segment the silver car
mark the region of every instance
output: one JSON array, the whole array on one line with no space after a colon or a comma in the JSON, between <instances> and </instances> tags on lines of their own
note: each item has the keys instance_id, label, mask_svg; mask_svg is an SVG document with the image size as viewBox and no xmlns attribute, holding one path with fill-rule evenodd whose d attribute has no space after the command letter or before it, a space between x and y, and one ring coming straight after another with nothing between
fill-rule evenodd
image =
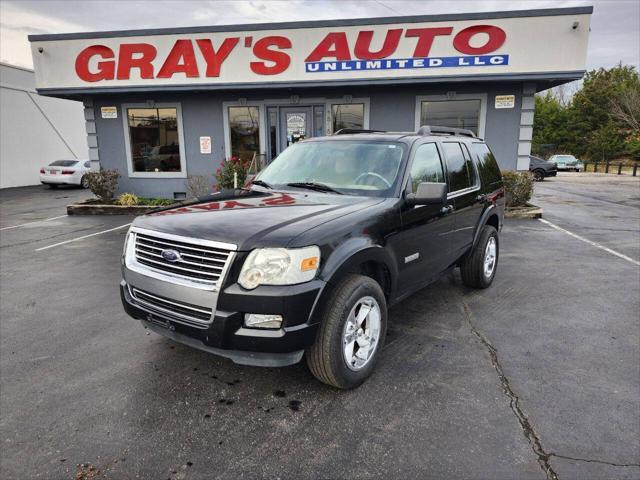
<instances>
[{"instance_id":1,"label":"silver car","mask_svg":"<svg viewBox=\"0 0 640 480\"><path fill-rule=\"evenodd\" d=\"M547 161L556 163L558 171L573 171L578 172L584 170L584 165L582 162L572 155L566 154L558 154L550 157Z\"/></svg>"}]
</instances>

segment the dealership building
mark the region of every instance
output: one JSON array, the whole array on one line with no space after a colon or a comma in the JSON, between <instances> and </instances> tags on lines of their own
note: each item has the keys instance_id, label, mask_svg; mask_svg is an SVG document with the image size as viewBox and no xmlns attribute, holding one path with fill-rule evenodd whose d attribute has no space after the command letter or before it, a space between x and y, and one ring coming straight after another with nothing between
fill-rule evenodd
<instances>
[{"instance_id":1,"label":"dealership building","mask_svg":"<svg viewBox=\"0 0 640 480\"><path fill-rule=\"evenodd\" d=\"M83 101L90 158L98 167L121 171L120 190L147 196L183 198L189 176L206 175L213 184L213 174L222 159L235 156L269 162L290 144L305 138L331 134L344 127L396 131L415 131L422 125L440 125L470 129L488 142L503 169L527 170L531 145L535 93L583 77L592 7L571 8L322 21L40 35L30 36L38 94Z\"/></svg>"}]
</instances>

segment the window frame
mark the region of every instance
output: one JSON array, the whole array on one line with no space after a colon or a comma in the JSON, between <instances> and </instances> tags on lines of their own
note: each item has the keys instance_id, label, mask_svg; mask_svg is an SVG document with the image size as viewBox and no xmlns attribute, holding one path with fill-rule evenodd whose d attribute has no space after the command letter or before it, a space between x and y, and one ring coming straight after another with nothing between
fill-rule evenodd
<instances>
[{"instance_id":1,"label":"window frame","mask_svg":"<svg viewBox=\"0 0 640 480\"><path fill-rule=\"evenodd\" d=\"M405 178L403 191L411 193L415 193L410 183L411 177L411 172L417 152L422 145L430 144L434 144L438 153L440 163L444 177L444 183L448 186L449 185L448 178L448 172L446 166L446 161L444 155L444 150L439 141L431 139L432 140L427 140L418 142L412 147L408 157L407 165L405 169Z\"/></svg>"},{"instance_id":2,"label":"window frame","mask_svg":"<svg viewBox=\"0 0 640 480\"><path fill-rule=\"evenodd\" d=\"M128 178L187 178L187 163L185 149L182 112L180 102L162 102L153 104L145 103L127 103L121 105L121 114L125 137L125 147L127 162ZM128 119L128 109L146 109L152 109L175 108L179 143L180 161L180 172L136 172L133 167L133 162L131 150L131 140Z\"/></svg>"},{"instance_id":3,"label":"window frame","mask_svg":"<svg viewBox=\"0 0 640 480\"><path fill-rule=\"evenodd\" d=\"M455 143L459 144L466 165L468 158L472 165L473 171L473 180L476 182L470 186L463 189L452 191L447 193L447 199L450 199L470 193L479 191L481 187L481 183L475 162L469 148L467 147L466 143L455 139L448 139L446 140L441 140L441 144L448 143ZM446 172L447 185L450 186L447 160L448 156L443 145L442 150L444 154L444 163L447 165ZM468 172L470 175L472 172Z\"/></svg>"},{"instance_id":4,"label":"window frame","mask_svg":"<svg viewBox=\"0 0 640 480\"><path fill-rule=\"evenodd\" d=\"M443 95L426 95L416 96L415 106L414 115L415 113L414 122L416 132L421 126L421 110L422 102L437 102L463 100L480 100L480 109L478 121L478 138L484 139L485 133L487 108L487 103L488 93L483 93L457 94L454 96L450 97L445 94Z\"/></svg>"}]
</instances>

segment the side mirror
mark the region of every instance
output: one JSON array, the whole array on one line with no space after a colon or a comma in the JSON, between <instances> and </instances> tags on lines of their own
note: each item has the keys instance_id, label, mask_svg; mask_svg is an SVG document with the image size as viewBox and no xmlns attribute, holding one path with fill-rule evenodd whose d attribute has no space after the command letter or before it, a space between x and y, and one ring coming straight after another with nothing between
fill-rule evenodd
<instances>
[{"instance_id":1,"label":"side mirror","mask_svg":"<svg viewBox=\"0 0 640 480\"><path fill-rule=\"evenodd\" d=\"M406 198L408 204L411 206L421 205L442 204L446 203L447 193L447 183L438 183L424 182L419 184L415 193L408 194Z\"/></svg>"}]
</instances>

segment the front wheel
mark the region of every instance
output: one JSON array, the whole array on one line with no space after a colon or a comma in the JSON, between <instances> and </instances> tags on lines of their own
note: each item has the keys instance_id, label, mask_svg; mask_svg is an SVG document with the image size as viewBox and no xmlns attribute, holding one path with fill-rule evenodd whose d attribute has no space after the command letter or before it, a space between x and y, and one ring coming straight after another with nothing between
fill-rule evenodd
<instances>
[{"instance_id":1,"label":"front wheel","mask_svg":"<svg viewBox=\"0 0 640 480\"><path fill-rule=\"evenodd\" d=\"M328 298L318 334L314 343L306 352L307 363L314 376L324 383L342 389L356 388L370 376L381 353L386 333L387 313L386 301L380 285L369 277L354 274L346 277L335 287Z\"/></svg>"},{"instance_id":2,"label":"front wheel","mask_svg":"<svg viewBox=\"0 0 640 480\"><path fill-rule=\"evenodd\" d=\"M485 225L482 230L475 246L465 259L461 262L460 269L463 283L470 287L483 289L489 287L494 279L497 267L499 255L499 240L497 231L492 225Z\"/></svg>"}]
</instances>

